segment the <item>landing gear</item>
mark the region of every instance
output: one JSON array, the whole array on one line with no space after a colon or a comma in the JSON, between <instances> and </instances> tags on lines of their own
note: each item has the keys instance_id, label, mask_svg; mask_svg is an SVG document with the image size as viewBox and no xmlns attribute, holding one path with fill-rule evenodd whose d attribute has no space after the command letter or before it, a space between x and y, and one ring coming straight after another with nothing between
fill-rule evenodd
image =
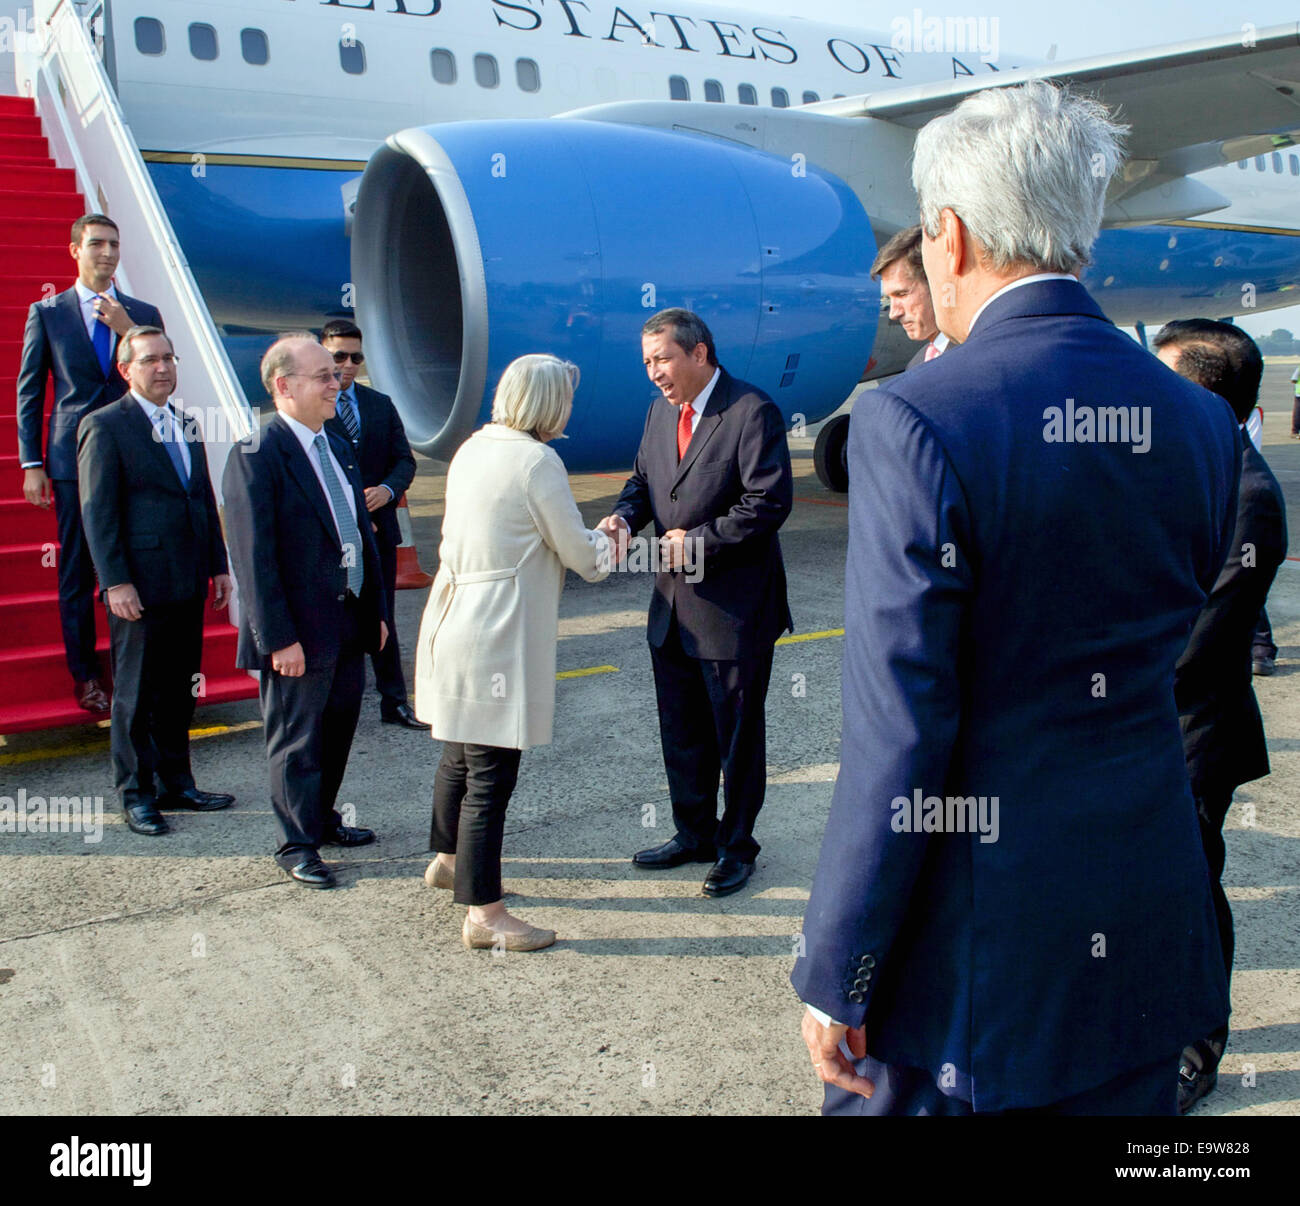
<instances>
[{"instance_id":1,"label":"landing gear","mask_svg":"<svg viewBox=\"0 0 1300 1206\"><path fill-rule=\"evenodd\" d=\"M814 450L814 467L818 478L825 488L836 493L847 493L849 483L846 456L846 448L849 431L850 414L835 416L823 424L817 437Z\"/></svg>"}]
</instances>

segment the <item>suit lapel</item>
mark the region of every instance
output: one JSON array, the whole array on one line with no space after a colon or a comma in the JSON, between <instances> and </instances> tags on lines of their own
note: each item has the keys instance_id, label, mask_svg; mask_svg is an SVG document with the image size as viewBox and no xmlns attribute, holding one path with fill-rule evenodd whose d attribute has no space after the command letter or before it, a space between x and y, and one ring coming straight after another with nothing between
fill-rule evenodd
<instances>
[{"instance_id":1,"label":"suit lapel","mask_svg":"<svg viewBox=\"0 0 1300 1206\"><path fill-rule=\"evenodd\" d=\"M56 310L60 315L60 321L65 333L64 347L75 354L81 365L81 373L92 375L102 380L106 378L82 317L80 300L75 286L60 295L56 303Z\"/></svg>"},{"instance_id":2,"label":"suit lapel","mask_svg":"<svg viewBox=\"0 0 1300 1206\"><path fill-rule=\"evenodd\" d=\"M705 412L699 420L685 453L677 467L674 479L674 486L676 486L698 457L720 424L722 411L730 401L729 392L730 380L726 373L721 373L717 383L705 406Z\"/></svg>"},{"instance_id":3,"label":"suit lapel","mask_svg":"<svg viewBox=\"0 0 1300 1206\"><path fill-rule=\"evenodd\" d=\"M280 433L281 449L288 471L312 505L325 528L332 543L342 551L337 528L322 486L309 459L308 455L293 432L277 416L271 423Z\"/></svg>"},{"instance_id":4,"label":"suit lapel","mask_svg":"<svg viewBox=\"0 0 1300 1206\"><path fill-rule=\"evenodd\" d=\"M128 392L119 403L125 415L125 421L137 440L144 443L148 449L146 455L153 464L156 475L178 494L185 492L172 461L157 434L157 430L133 396ZM191 472L189 484L193 485L193 473Z\"/></svg>"}]
</instances>

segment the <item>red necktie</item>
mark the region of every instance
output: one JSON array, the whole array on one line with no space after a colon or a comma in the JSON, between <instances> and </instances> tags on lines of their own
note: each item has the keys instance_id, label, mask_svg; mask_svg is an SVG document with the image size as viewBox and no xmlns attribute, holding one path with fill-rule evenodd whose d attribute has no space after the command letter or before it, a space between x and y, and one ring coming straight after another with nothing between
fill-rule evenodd
<instances>
[{"instance_id":1,"label":"red necktie","mask_svg":"<svg viewBox=\"0 0 1300 1206\"><path fill-rule=\"evenodd\" d=\"M679 462L683 457L692 437L692 423L695 413L689 402L681 407L677 432L677 445Z\"/></svg>"},{"instance_id":2,"label":"red necktie","mask_svg":"<svg viewBox=\"0 0 1300 1206\"><path fill-rule=\"evenodd\" d=\"M926 347L923 361L927 362L939 356L940 351L932 341Z\"/></svg>"}]
</instances>

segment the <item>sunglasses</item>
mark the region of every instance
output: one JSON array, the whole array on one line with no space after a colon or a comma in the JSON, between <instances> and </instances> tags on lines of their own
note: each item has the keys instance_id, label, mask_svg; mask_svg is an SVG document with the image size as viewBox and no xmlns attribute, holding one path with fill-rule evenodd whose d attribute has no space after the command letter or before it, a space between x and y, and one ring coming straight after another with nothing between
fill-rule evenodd
<instances>
[{"instance_id":1,"label":"sunglasses","mask_svg":"<svg viewBox=\"0 0 1300 1206\"><path fill-rule=\"evenodd\" d=\"M337 365L341 365L347 362L350 357L353 364L359 366L364 363L365 358L364 353L359 351L355 352L336 351L332 353L334 361Z\"/></svg>"}]
</instances>

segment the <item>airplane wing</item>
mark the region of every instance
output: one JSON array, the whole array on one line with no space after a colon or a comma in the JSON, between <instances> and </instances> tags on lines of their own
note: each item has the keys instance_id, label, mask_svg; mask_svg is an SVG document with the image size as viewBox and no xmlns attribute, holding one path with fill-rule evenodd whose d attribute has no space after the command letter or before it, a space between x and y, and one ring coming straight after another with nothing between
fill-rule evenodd
<instances>
[{"instance_id":1,"label":"airplane wing","mask_svg":"<svg viewBox=\"0 0 1300 1206\"><path fill-rule=\"evenodd\" d=\"M1160 217L1185 217L1226 206L1226 198L1187 175L1300 143L1300 26L1294 23L1257 30L1248 24L1237 34L1189 41L1162 48L1119 53L1063 64L1051 64L804 105L801 110L842 117L869 117L915 130L977 91L1038 80L1066 83L1109 104L1132 129L1127 141L1129 158L1109 193L1108 224L1138 223Z\"/></svg>"}]
</instances>

